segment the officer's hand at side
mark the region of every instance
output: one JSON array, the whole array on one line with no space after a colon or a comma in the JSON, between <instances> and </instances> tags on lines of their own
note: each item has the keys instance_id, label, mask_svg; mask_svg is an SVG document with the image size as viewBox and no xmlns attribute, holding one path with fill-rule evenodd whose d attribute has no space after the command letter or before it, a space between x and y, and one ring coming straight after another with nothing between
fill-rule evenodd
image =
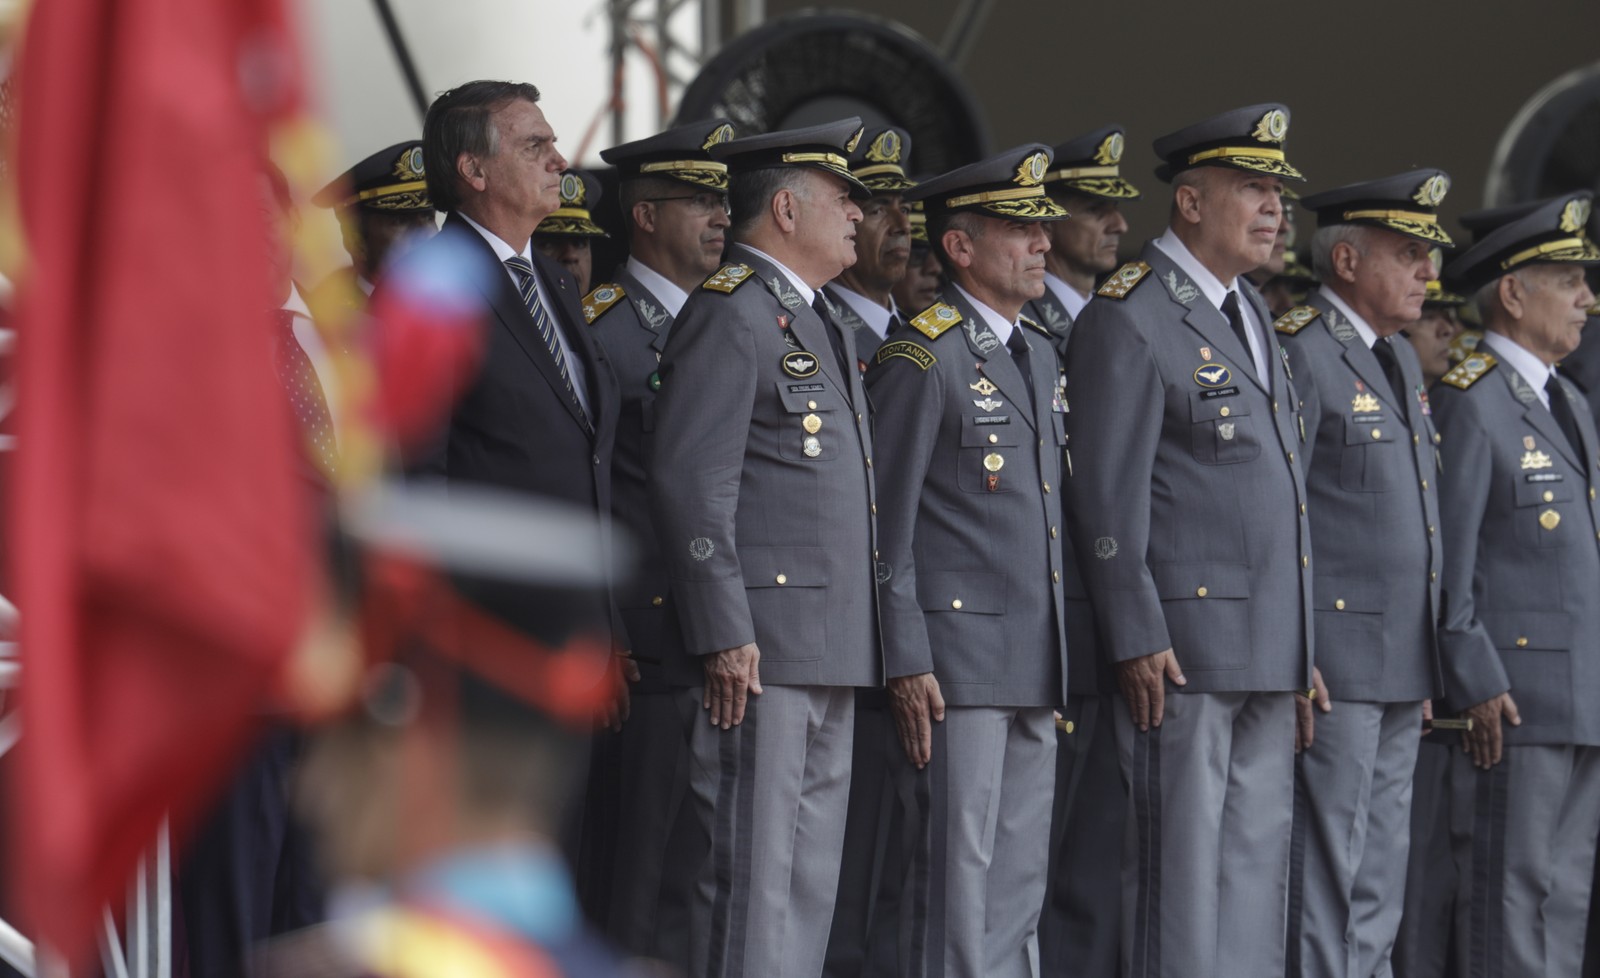
<instances>
[{"instance_id":1,"label":"officer's hand at side","mask_svg":"<svg viewBox=\"0 0 1600 978\"><path fill-rule=\"evenodd\" d=\"M1507 692L1471 707L1466 712L1473 722L1472 730L1462 732L1463 751L1471 754L1474 765L1485 770L1500 762L1503 753L1502 716L1513 726L1520 725L1520 716L1511 694Z\"/></svg>"},{"instance_id":2,"label":"officer's hand at side","mask_svg":"<svg viewBox=\"0 0 1600 978\"><path fill-rule=\"evenodd\" d=\"M748 695L759 695L763 692L759 679L758 665L760 654L754 642L734 648L726 649L705 657L704 666L706 679L702 707L710 711L710 722L726 730L741 723L744 717Z\"/></svg>"},{"instance_id":3,"label":"officer's hand at side","mask_svg":"<svg viewBox=\"0 0 1600 978\"><path fill-rule=\"evenodd\" d=\"M1117 663L1117 677L1120 689L1127 703L1133 723L1141 731L1146 731L1152 726L1160 727L1164 713L1164 680L1169 679L1178 686L1186 685L1187 680L1183 675L1173 650L1170 649Z\"/></svg>"},{"instance_id":4,"label":"officer's hand at side","mask_svg":"<svg viewBox=\"0 0 1600 978\"><path fill-rule=\"evenodd\" d=\"M1315 712L1318 708L1324 713L1332 712L1332 704L1330 695L1318 668L1314 667L1312 693L1309 697L1297 692L1295 696L1297 719L1295 750L1298 753L1310 747L1314 741Z\"/></svg>"},{"instance_id":5,"label":"officer's hand at side","mask_svg":"<svg viewBox=\"0 0 1600 978\"><path fill-rule=\"evenodd\" d=\"M945 715L945 706L937 679L931 672L907 676L890 678L887 687L899 738L909 760L919 771L931 761L931 728L933 722L942 722Z\"/></svg>"}]
</instances>

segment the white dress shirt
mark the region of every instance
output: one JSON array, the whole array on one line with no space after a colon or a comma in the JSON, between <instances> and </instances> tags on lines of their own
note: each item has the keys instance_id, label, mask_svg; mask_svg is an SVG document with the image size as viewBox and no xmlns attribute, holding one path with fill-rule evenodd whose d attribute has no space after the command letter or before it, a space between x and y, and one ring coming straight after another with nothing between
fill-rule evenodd
<instances>
[{"instance_id":1,"label":"white dress shirt","mask_svg":"<svg viewBox=\"0 0 1600 978\"><path fill-rule=\"evenodd\" d=\"M888 308L880 305L873 300L835 282L833 286L842 301L846 303L880 340L885 338L892 320L898 311L891 296Z\"/></svg>"},{"instance_id":2,"label":"white dress shirt","mask_svg":"<svg viewBox=\"0 0 1600 978\"><path fill-rule=\"evenodd\" d=\"M1210 304L1220 312L1228 292L1238 293L1238 304L1246 329L1251 355L1259 379L1266 388L1271 388L1269 363L1264 345L1263 332L1266 325L1260 322L1255 315L1253 307L1239 291L1237 277L1224 284L1200 262L1170 228L1153 243L1187 274Z\"/></svg>"},{"instance_id":3,"label":"white dress shirt","mask_svg":"<svg viewBox=\"0 0 1600 978\"><path fill-rule=\"evenodd\" d=\"M1080 293L1063 279L1047 271L1045 275L1046 287L1066 310L1069 316L1075 321L1088 302L1090 297Z\"/></svg>"},{"instance_id":4,"label":"white dress shirt","mask_svg":"<svg viewBox=\"0 0 1600 978\"><path fill-rule=\"evenodd\" d=\"M626 268L654 297L660 301L670 315L676 320L688 298L688 293L642 262L636 257L630 257L625 263Z\"/></svg>"},{"instance_id":5,"label":"white dress shirt","mask_svg":"<svg viewBox=\"0 0 1600 978\"><path fill-rule=\"evenodd\" d=\"M1499 332L1487 331L1485 335L1492 341L1494 352L1530 384L1543 405L1549 410L1550 404L1545 387L1553 371L1552 367L1545 363L1534 354Z\"/></svg>"},{"instance_id":6,"label":"white dress shirt","mask_svg":"<svg viewBox=\"0 0 1600 978\"><path fill-rule=\"evenodd\" d=\"M553 297L553 291L545 281L532 257L531 240L525 242L520 252L465 214L457 211L462 218L483 237L491 247L520 295L521 282L519 274L503 263L511 257L521 257L534 268L541 302L552 325L554 334L567 365L567 375L580 405L592 420L593 415L586 388L584 362L573 355L573 347L566 334L569 325L563 323L559 308Z\"/></svg>"}]
</instances>

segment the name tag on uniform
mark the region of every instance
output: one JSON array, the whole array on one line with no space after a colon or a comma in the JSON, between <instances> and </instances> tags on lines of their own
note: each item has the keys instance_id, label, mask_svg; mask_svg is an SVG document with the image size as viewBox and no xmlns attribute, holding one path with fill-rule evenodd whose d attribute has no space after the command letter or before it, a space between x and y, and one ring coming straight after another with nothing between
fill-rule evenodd
<instances>
[{"instance_id":1,"label":"name tag on uniform","mask_svg":"<svg viewBox=\"0 0 1600 978\"><path fill-rule=\"evenodd\" d=\"M1351 417L1353 422L1359 424L1375 424L1384 423L1386 419L1383 415L1379 414L1373 415L1358 415Z\"/></svg>"},{"instance_id":2,"label":"name tag on uniform","mask_svg":"<svg viewBox=\"0 0 1600 978\"><path fill-rule=\"evenodd\" d=\"M809 393L822 392L827 390L827 386L823 384L791 384L787 386L790 393Z\"/></svg>"},{"instance_id":3,"label":"name tag on uniform","mask_svg":"<svg viewBox=\"0 0 1600 978\"><path fill-rule=\"evenodd\" d=\"M1549 473L1530 473L1524 476L1527 483L1534 483L1559 482L1564 480L1564 474L1557 472L1551 472Z\"/></svg>"},{"instance_id":4,"label":"name tag on uniform","mask_svg":"<svg viewBox=\"0 0 1600 978\"><path fill-rule=\"evenodd\" d=\"M983 416L973 417L972 420L975 425L985 425L1010 424L1010 419L1009 415L997 415L995 416Z\"/></svg>"},{"instance_id":5,"label":"name tag on uniform","mask_svg":"<svg viewBox=\"0 0 1600 978\"><path fill-rule=\"evenodd\" d=\"M1200 392L1203 399L1210 399L1237 396L1240 392L1238 386L1230 386L1230 387L1215 389L1208 389Z\"/></svg>"}]
</instances>

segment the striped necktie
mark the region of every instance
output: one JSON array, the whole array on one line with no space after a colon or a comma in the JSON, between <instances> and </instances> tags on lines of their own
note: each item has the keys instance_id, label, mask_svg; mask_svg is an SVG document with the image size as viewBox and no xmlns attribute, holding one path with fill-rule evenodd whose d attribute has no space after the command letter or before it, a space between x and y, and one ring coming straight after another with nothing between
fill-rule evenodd
<instances>
[{"instance_id":1,"label":"striped necktie","mask_svg":"<svg viewBox=\"0 0 1600 978\"><path fill-rule=\"evenodd\" d=\"M570 399L587 427L590 422L573 388L566 360L555 332L555 327L540 297L535 272L530 261L520 256L513 256L504 260L504 264L518 275L520 295L533 320L540 337L554 362Z\"/></svg>"}]
</instances>

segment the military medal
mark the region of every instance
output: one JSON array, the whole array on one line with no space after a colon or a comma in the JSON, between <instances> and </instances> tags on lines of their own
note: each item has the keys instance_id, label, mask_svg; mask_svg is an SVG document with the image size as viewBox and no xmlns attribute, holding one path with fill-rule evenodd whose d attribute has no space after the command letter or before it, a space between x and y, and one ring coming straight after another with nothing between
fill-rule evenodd
<instances>
[{"instance_id":1,"label":"military medal","mask_svg":"<svg viewBox=\"0 0 1600 978\"><path fill-rule=\"evenodd\" d=\"M1223 422L1219 424L1217 429L1220 436L1223 440L1232 440L1235 436L1235 422Z\"/></svg>"},{"instance_id":2,"label":"military medal","mask_svg":"<svg viewBox=\"0 0 1600 978\"><path fill-rule=\"evenodd\" d=\"M1418 401L1422 415L1427 416L1431 416L1431 407L1427 391L1424 386L1419 384L1416 389Z\"/></svg>"},{"instance_id":3,"label":"military medal","mask_svg":"<svg viewBox=\"0 0 1600 978\"><path fill-rule=\"evenodd\" d=\"M803 453L809 458L816 458L820 455L822 450L819 439L813 435L807 435L804 439L802 445Z\"/></svg>"},{"instance_id":4,"label":"military medal","mask_svg":"<svg viewBox=\"0 0 1600 978\"><path fill-rule=\"evenodd\" d=\"M1535 439L1530 434L1523 437L1523 445L1526 450L1531 451L1535 449L1536 445Z\"/></svg>"},{"instance_id":5,"label":"military medal","mask_svg":"<svg viewBox=\"0 0 1600 978\"><path fill-rule=\"evenodd\" d=\"M661 381L659 372L653 372L648 379L649 388L653 391L659 391L661 387Z\"/></svg>"},{"instance_id":6,"label":"military medal","mask_svg":"<svg viewBox=\"0 0 1600 978\"><path fill-rule=\"evenodd\" d=\"M1381 410L1380 404L1374 395L1370 393L1360 393L1353 398L1351 407L1352 413L1373 413Z\"/></svg>"},{"instance_id":7,"label":"military medal","mask_svg":"<svg viewBox=\"0 0 1600 978\"><path fill-rule=\"evenodd\" d=\"M1004 457L998 453L988 453L983 460L983 466L989 473L986 478L986 487L988 491L993 492L997 491L999 487L999 471L1004 467Z\"/></svg>"},{"instance_id":8,"label":"military medal","mask_svg":"<svg viewBox=\"0 0 1600 978\"><path fill-rule=\"evenodd\" d=\"M1559 524L1561 520L1560 514L1553 509L1548 509L1539 515L1539 523L1546 531L1553 531Z\"/></svg>"},{"instance_id":9,"label":"military medal","mask_svg":"<svg viewBox=\"0 0 1600 978\"><path fill-rule=\"evenodd\" d=\"M819 416L815 414L807 414L802 420L802 426L808 434L814 434L818 432L823 425Z\"/></svg>"},{"instance_id":10,"label":"military medal","mask_svg":"<svg viewBox=\"0 0 1600 978\"><path fill-rule=\"evenodd\" d=\"M789 317L785 314L781 314L776 317L777 322L781 329L787 330L789 327Z\"/></svg>"},{"instance_id":11,"label":"military medal","mask_svg":"<svg viewBox=\"0 0 1600 978\"><path fill-rule=\"evenodd\" d=\"M976 383L969 384L969 388L986 398L996 392L997 388L994 384L985 377L981 377Z\"/></svg>"},{"instance_id":12,"label":"military medal","mask_svg":"<svg viewBox=\"0 0 1600 978\"><path fill-rule=\"evenodd\" d=\"M1212 358L1212 352L1210 347L1206 346L1202 346L1199 350L1200 355L1203 361L1209 362Z\"/></svg>"}]
</instances>

